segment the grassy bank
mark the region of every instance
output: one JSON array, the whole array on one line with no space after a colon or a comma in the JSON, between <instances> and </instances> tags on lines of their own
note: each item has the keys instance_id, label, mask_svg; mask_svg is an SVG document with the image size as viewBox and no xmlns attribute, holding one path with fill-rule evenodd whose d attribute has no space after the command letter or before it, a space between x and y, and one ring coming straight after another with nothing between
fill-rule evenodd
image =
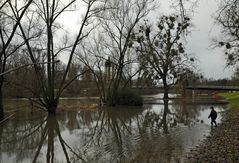
<instances>
[{"instance_id":1,"label":"grassy bank","mask_svg":"<svg viewBox=\"0 0 239 163\"><path fill-rule=\"evenodd\" d=\"M235 92L237 93L220 93L219 95L223 97L229 102L231 110L232 109L239 108L239 92Z\"/></svg>"}]
</instances>

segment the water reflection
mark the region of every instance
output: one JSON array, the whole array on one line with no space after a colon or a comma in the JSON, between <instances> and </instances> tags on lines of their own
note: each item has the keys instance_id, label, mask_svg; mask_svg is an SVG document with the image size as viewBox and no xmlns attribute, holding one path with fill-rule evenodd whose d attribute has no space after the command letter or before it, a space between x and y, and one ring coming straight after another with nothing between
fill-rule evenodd
<instances>
[{"instance_id":1,"label":"water reflection","mask_svg":"<svg viewBox=\"0 0 239 163\"><path fill-rule=\"evenodd\" d=\"M23 120L19 120L16 116L16 119L13 121L5 123L0 126L0 131L1 131L0 135L1 145L1 160L0 162L16 162L17 159L20 162L24 162L23 160L26 158L31 158L32 156L32 149L36 148L40 139L40 135L38 134L42 132L42 127L45 121L46 120L39 119L34 121L28 120L27 120L22 117ZM10 157L14 155L14 158Z\"/></svg>"},{"instance_id":2,"label":"water reflection","mask_svg":"<svg viewBox=\"0 0 239 163\"><path fill-rule=\"evenodd\" d=\"M48 117L32 115L25 113L21 113L14 119L0 126L0 135L1 147L0 162L80 162L160 162L175 162L182 161L185 152L198 143L198 139L202 139L210 130L210 122L206 122L209 110L209 106L198 105L188 105L176 102L170 103L166 99L163 105L147 105L142 108L124 108L104 109L93 111L87 110L83 110L76 112L69 112L63 113L55 117ZM222 110L224 106L216 106L217 109Z\"/></svg>"},{"instance_id":3,"label":"water reflection","mask_svg":"<svg viewBox=\"0 0 239 163\"><path fill-rule=\"evenodd\" d=\"M51 116L46 119L46 123L44 128L41 134L41 138L38 144L39 144L37 149L36 153L32 162L37 162L37 160L43 147L45 141L47 141L47 143L46 162L54 162L55 158L55 150L54 145L55 137L57 137L60 143L60 147L61 147L64 154L65 159L66 160L62 162L66 162L69 163L70 161L70 159L67 152L67 148L71 149L68 144L64 141L61 135L60 128L59 130L59 125L55 116ZM83 160L79 155L74 153L79 158Z\"/></svg>"}]
</instances>

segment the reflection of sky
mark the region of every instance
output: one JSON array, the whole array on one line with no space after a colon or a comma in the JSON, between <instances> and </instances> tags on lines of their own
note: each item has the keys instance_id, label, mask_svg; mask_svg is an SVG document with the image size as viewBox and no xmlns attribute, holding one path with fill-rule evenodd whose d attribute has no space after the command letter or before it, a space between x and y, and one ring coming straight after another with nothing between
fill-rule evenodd
<instances>
[{"instance_id":1,"label":"reflection of sky","mask_svg":"<svg viewBox=\"0 0 239 163\"><path fill-rule=\"evenodd\" d=\"M78 113L73 123L78 123L80 127L72 128L68 128L69 119L64 118L66 117L70 118L74 115L68 116L62 115L62 118L59 114L59 123L62 137L67 144L71 147L73 151L84 157L87 161L98 162L115 162L122 156L126 156L125 161L129 161L134 158L149 157L155 156L157 158L166 158L167 154L171 154L171 160L177 158L182 159L182 157L188 150L196 145L209 133L211 129L210 124L210 120L207 118L210 112L209 105L198 105L192 108L191 105L185 107L188 109L192 109L189 115L193 115L194 111L196 111L197 121L189 126L183 124L179 124L175 127L169 128L169 134L163 134L161 129L158 128L149 124L144 125L146 112L157 113L154 115L162 116L164 105L145 105L144 109L141 113L134 107L130 112L130 116L124 120L124 124L120 122L120 118L127 114L126 109L122 110L125 112L115 112L118 114L113 114L114 110L110 112L111 117L106 116L104 120L109 118L112 125L112 120L116 120L117 123L120 130L122 141L122 145L120 148L116 142L115 134L112 130L111 127L107 126L108 122L104 121L105 128L102 132L101 139L98 145L96 135L92 137L92 136L95 131L98 133L101 127L95 128L97 119L98 119L97 115L99 115L97 111L85 111L81 116L81 112ZM54 138L54 156L56 162L65 162L66 159L60 143L59 139L56 135ZM9 163L14 162L17 160L15 151L11 151L7 152L2 152L2 159L0 156L0 160L8 160ZM46 162L47 144L47 140L45 140L39 156L37 160L39 162ZM34 149L31 158L25 157L22 162L31 162L37 149ZM176 105L169 104L169 109L174 112L177 113L176 109L181 109ZM88 123L84 123L86 121L82 115L86 113L93 119ZM68 155L71 159L74 155L70 149L66 147ZM218 105L214 108L219 112L223 110L223 106ZM220 113L217 121L220 122ZM204 123L199 122L203 119ZM124 129L127 125L128 130ZM6 154L10 152L12 153L10 155ZM101 121L97 124L100 126ZM28 149L22 149L23 151Z\"/></svg>"},{"instance_id":2,"label":"reflection of sky","mask_svg":"<svg viewBox=\"0 0 239 163\"><path fill-rule=\"evenodd\" d=\"M157 99L158 98L162 99L164 95L163 93L157 93L159 94L151 95L144 95L143 97L149 98L153 98ZM171 94L167 95L171 98L176 97L180 94L169 93Z\"/></svg>"},{"instance_id":3,"label":"reflection of sky","mask_svg":"<svg viewBox=\"0 0 239 163\"><path fill-rule=\"evenodd\" d=\"M179 152L178 155L183 156L188 152L194 147L210 133L211 129L210 119L208 119L208 115L210 114L211 108L210 110L210 105L198 105L194 108L199 111L198 112L197 116L194 123L193 123L189 126L183 124L179 124L175 127L171 128L169 132L169 137L173 140L171 140L175 146L175 151L173 152ZM164 106L162 105L152 105L151 111L156 113L158 114L163 113ZM221 112L224 111L225 107L220 105L218 105L214 107L217 112L218 112L217 123L221 123ZM169 105L169 109L170 111L174 110L175 112L174 105ZM182 151L178 150L177 151L179 145L183 150ZM193 109L189 107L188 109ZM175 154L176 156L177 158L177 154Z\"/></svg>"},{"instance_id":4,"label":"reflection of sky","mask_svg":"<svg viewBox=\"0 0 239 163\"><path fill-rule=\"evenodd\" d=\"M164 94L162 93L157 93L159 94L151 95L144 95L142 96L144 100L144 102L145 104L150 103L164 104L163 103L163 98ZM180 95L175 93L171 93L167 95L170 97L168 98L172 98L177 97ZM173 102L171 100L170 99L169 103Z\"/></svg>"},{"instance_id":5,"label":"reflection of sky","mask_svg":"<svg viewBox=\"0 0 239 163\"><path fill-rule=\"evenodd\" d=\"M212 105L197 105L199 106L195 108L198 108L199 112L197 113L199 113L197 117L196 116L197 121L201 122L202 120L204 124L201 125L208 125L206 126L210 125L211 120L209 119L208 118L209 115L211 110L210 107ZM223 112L224 110L226 108L219 105L218 105L214 107L217 112L218 112L218 116L216 121L219 123L221 122L222 115L221 117L222 110ZM165 105L161 104L159 105L152 105L151 108L152 106L151 110L156 113L158 113L158 114L163 112L164 106ZM173 105L170 105L169 103L169 110L174 110ZM148 104L147 106L149 106Z\"/></svg>"},{"instance_id":6,"label":"reflection of sky","mask_svg":"<svg viewBox=\"0 0 239 163\"><path fill-rule=\"evenodd\" d=\"M147 143L151 144L152 143L158 144L160 146L160 143L170 141L171 142L170 146L174 146L173 154L176 157L180 157L184 155L191 148L197 145L197 143L208 135L211 130L210 123L210 119L207 118L210 112L210 106L207 105L203 106L195 107L200 110L198 116L196 119L198 120L196 124L189 126L179 124L178 126L170 129L168 136L162 138L162 133L157 131L156 127L154 133L155 135L160 134L157 136L161 139L149 140L154 142L145 142L145 151L148 148L156 148L147 146ZM104 136L108 136L108 138L104 143L103 149L99 145L98 147L94 146L89 146L89 149L86 150L93 155L100 155L99 162L112 157L112 154L116 154L117 158L117 150L114 146L114 137L112 137L105 132ZM72 147L83 149L85 143L85 139L80 136L84 135L88 135L89 130L83 127L82 129L77 129L72 132L70 132L67 130L62 131L62 136L67 143ZM133 120L131 129L133 135L125 135L129 141L134 145L131 152L135 152L142 149L136 149L140 148L138 143L139 143L143 140L141 136L138 135L137 128L137 123ZM164 107L163 105L153 105L148 107L142 114L143 116L149 110L157 114L162 115ZM223 107L217 106L214 108L219 112L223 110ZM221 117L220 113L216 122L220 122ZM173 105L169 105L169 109L173 111ZM56 157L62 157L65 156L58 153ZM146 138L149 136L145 133ZM168 147L161 147L166 149ZM203 123L200 123L202 119ZM166 143L162 146L167 145ZM89 132L89 137L91 136ZM133 157L135 153L132 154ZM157 150L158 146L155 150ZM107 152L105 151L110 150ZM96 123L91 123L94 124Z\"/></svg>"}]
</instances>

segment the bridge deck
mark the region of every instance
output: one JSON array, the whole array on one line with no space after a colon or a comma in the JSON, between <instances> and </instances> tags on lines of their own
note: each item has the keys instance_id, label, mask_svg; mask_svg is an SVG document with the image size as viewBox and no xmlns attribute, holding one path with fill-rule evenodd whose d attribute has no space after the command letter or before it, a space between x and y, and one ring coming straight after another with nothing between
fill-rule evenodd
<instances>
[{"instance_id":1,"label":"bridge deck","mask_svg":"<svg viewBox=\"0 0 239 163\"><path fill-rule=\"evenodd\" d=\"M195 90L222 90L235 91L239 91L239 87L235 86L213 86L207 85L203 85L201 86L187 86L186 89Z\"/></svg>"},{"instance_id":2,"label":"bridge deck","mask_svg":"<svg viewBox=\"0 0 239 163\"><path fill-rule=\"evenodd\" d=\"M184 88L187 88L185 89L194 90L219 90L234 91L239 91L239 86L221 86L205 85L198 85L192 86L194 85L190 85ZM158 89L162 90L164 89L163 86L158 86L160 87L133 87L133 89L154 89L152 90Z\"/></svg>"}]
</instances>

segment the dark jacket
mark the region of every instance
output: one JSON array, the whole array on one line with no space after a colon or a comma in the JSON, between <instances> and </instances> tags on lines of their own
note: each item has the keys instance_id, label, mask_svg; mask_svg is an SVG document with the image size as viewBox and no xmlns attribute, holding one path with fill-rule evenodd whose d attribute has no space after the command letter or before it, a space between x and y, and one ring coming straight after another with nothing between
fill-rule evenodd
<instances>
[{"instance_id":1,"label":"dark jacket","mask_svg":"<svg viewBox=\"0 0 239 163\"><path fill-rule=\"evenodd\" d=\"M214 121L217 117L217 112L215 110L211 110L211 112L209 116L207 117L213 119Z\"/></svg>"}]
</instances>

